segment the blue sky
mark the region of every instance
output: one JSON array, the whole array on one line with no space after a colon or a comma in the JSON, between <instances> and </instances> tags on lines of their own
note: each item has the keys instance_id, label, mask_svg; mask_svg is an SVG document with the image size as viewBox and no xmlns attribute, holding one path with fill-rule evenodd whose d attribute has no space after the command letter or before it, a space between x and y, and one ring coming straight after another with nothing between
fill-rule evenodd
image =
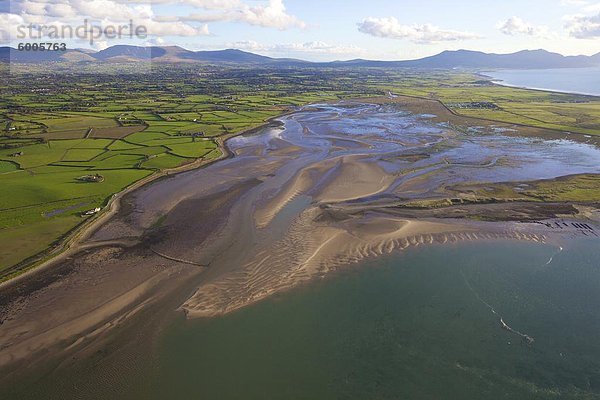
<instances>
[{"instance_id":1,"label":"blue sky","mask_svg":"<svg viewBox=\"0 0 600 400\"><path fill-rule=\"evenodd\" d=\"M15 24L41 23L77 25L85 17L103 26L131 19L138 24L147 26L153 35L147 38L130 41L136 44L178 45L194 50L236 48L270 56L322 60L361 58L396 60L417 58L434 54L447 49L469 49L500 53L542 48L564 54L594 54L600 52L600 1L586 0L545 0L461 1L425 0L419 1L385 0L155 0L151 3L142 0L17 0L0 2L0 27L10 31ZM116 44L122 40L99 38L91 47L100 48ZM0 37L5 42L16 43L14 36L0 31ZM72 40L71 46L90 47L84 40Z\"/></svg>"}]
</instances>

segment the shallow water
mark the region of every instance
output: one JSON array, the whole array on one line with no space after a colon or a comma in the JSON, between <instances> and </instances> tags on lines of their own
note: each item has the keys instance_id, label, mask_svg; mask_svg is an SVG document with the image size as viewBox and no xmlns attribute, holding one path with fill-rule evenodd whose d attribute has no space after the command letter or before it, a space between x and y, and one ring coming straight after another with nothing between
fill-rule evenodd
<instances>
[{"instance_id":1,"label":"shallow water","mask_svg":"<svg viewBox=\"0 0 600 400\"><path fill-rule=\"evenodd\" d=\"M341 107L323 105L305 108L310 112L301 112L284 118L285 129L272 133L270 138L279 137L297 146L332 157L347 154L371 154L379 158L424 152L431 153L430 159L415 163L414 167L434 166L443 161L448 164L440 167L449 171L447 175L453 175L451 182L470 180L490 181L547 179L570 174L599 171L600 150L594 146L563 140L545 140L534 138L507 136L495 129L475 128L468 134L454 131L443 123L437 124L429 120L428 116L408 114L390 106L360 105ZM353 139L368 145L369 148L344 145L343 149L335 149L331 140L336 139ZM237 151L251 143L249 139L242 137L228 142L233 150ZM493 165L498 159L504 159L502 165ZM404 166L397 162L397 171ZM493 168L479 168L488 165ZM316 107L319 111L309 111Z\"/></svg>"},{"instance_id":2,"label":"shallow water","mask_svg":"<svg viewBox=\"0 0 600 400\"><path fill-rule=\"evenodd\" d=\"M596 338L600 324L600 250L599 241L582 241L565 244L565 250L556 255L556 247L510 242L464 244L414 249L406 254L386 257L330 279L313 283L226 316L207 320L178 321L170 328L161 344L151 398L261 399L266 398L423 398L491 399L500 398L577 398L585 393L600 397L600 347ZM520 337L501 328L498 317L483 302L490 304L511 327L535 338L530 346Z\"/></svg>"},{"instance_id":3,"label":"shallow water","mask_svg":"<svg viewBox=\"0 0 600 400\"><path fill-rule=\"evenodd\" d=\"M596 337L600 327L600 248L598 238L562 242L563 251L555 246L509 241L479 242L417 248L369 262L326 279L313 282L222 317L194 320L179 318L166 327L148 362L110 376L96 374L100 369L107 371L100 358L73 372L57 372L8 391L10 399L191 399L392 399L403 398L436 399L600 399L600 346ZM515 330L534 338L533 344L501 327L500 317Z\"/></svg>"},{"instance_id":4,"label":"shallow water","mask_svg":"<svg viewBox=\"0 0 600 400\"><path fill-rule=\"evenodd\" d=\"M236 157L222 161L199 170L193 170L147 186L138 192L136 206L140 211L137 218L140 226L147 227L185 198L196 197L226 189L236 182L253 178L263 178L267 164L277 165L271 174L256 190L264 193L279 188L300 170L321 161L347 155L365 155L365 161L377 163L389 173L398 175L397 184L390 187L390 192L404 182L428 174L425 191L437 189L441 184L450 184L476 180L494 182L521 180L547 179L570 174L600 172L600 149L591 145L562 140L544 140L537 138L507 136L497 127L470 128L465 132L456 131L442 123L435 123L426 115L412 115L395 107L369 104L312 105L301 111L282 118L283 128L268 128L258 134L239 136L228 141L228 145ZM426 159L414 162L403 161L402 156L427 153ZM292 146L298 149L294 154L281 153L276 150Z\"/></svg>"}]
</instances>

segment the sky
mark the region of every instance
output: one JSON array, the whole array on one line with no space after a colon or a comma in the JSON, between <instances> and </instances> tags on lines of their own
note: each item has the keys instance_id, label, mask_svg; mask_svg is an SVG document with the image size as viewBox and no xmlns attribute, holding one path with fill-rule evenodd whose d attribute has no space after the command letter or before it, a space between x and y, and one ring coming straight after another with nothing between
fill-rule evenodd
<instances>
[{"instance_id":1,"label":"sky","mask_svg":"<svg viewBox=\"0 0 600 400\"><path fill-rule=\"evenodd\" d=\"M415 59L449 50L465 49L499 53L541 48L566 55L593 54L600 52L600 0L478 0L420 0L155 0L151 2L141 0L0 0L0 43L14 45L48 39L67 43L69 48L88 48L101 49L117 44L154 45L176 45L192 50L211 50L234 48L274 57L286 57L317 61L344 60L358 58L385 60ZM97 28L97 38L50 36L58 28L82 26L88 21L83 33L94 34L93 26ZM137 29L142 26L144 34L116 37L107 34L108 30L126 24ZM36 38L40 27L44 27L41 39Z\"/></svg>"}]
</instances>

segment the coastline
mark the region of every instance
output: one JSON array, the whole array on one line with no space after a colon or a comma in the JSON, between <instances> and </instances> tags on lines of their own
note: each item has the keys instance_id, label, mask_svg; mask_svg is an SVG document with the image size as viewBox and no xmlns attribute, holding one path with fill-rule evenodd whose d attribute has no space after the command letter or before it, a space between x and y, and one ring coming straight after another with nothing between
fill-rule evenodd
<instances>
[{"instance_id":1,"label":"coastline","mask_svg":"<svg viewBox=\"0 0 600 400\"><path fill-rule=\"evenodd\" d=\"M121 191L112 195L101 212L86 220L68 232L49 248L42 252L32 256L2 272L0 279L0 290L11 285L18 283L21 279L29 276L67 258L81 250L79 244L87 239L104 224L118 213L121 207L121 201L123 197L149 184L164 178L196 169L200 169L219 161L232 157L233 155L227 146L227 141L238 136L259 131L269 126L282 117L294 112L294 109L268 119L261 125L215 139L221 154L218 158L207 160L200 158L190 163L174 168L157 171L133 183Z\"/></svg>"},{"instance_id":2,"label":"coastline","mask_svg":"<svg viewBox=\"0 0 600 400\"><path fill-rule=\"evenodd\" d=\"M20 278L19 282L40 275L48 275L36 285L11 285L13 293L1 293L0 304L8 305L0 317L0 338L7 344L0 351L0 366L14 364L42 351L49 357L56 354L67 355L85 348L93 348L98 339L126 323L149 305L159 303L182 287L187 287L178 306L190 317L204 317L228 313L304 282L371 257L421 245L502 238L543 242L554 232L542 226L514 221L495 223L436 217L425 209L415 218L403 214L396 204L383 196L399 176L389 173L378 164L380 154L371 152L370 140L378 140L367 135L364 146L354 147L355 155L331 155L343 147L343 143L330 137L331 148L319 157L313 157L311 145L275 137L266 144L256 137L238 158L227 145L228 137L221 144L226 150L220 163L212 162L199 166L212 168L206 175L197 166L170 174L174 180L166 180L163 188L143 183L118 197L111 214L107 213L71 247L71 252ZM140 195L136 210L124 210L121 203L125 195ZM210 173L217 173L215 180L225 177L229 180L225 186L204 187L202 183L210 183ZM172 185L190 185L182 197L170 190ZM148 222L135 220L148 210L154 215ZM264 129L281 115L260 126L236 135ZM443 140L454 140L456 132L441 132ZM102 240L91 236L101 230L110 239ZM427 106L442 110L443 104L430 100ZM167 203L166 214L153 201ZM134 226L135 235L123 230L122 226ZM47 268L60 263L65 272ZM406 105L407 98L397 98L398 106ZM148 192L158 197L145 204ZM404 187L409 192L419 180ZM494 209L482 204L483 212ZM438 119L445 121L449 115L443 114ZM411 105L421 109L422 101ZM151 219L161 216L159 225ZM352 182L352 190L347 190L348 182Z\"/></svg>"},{"instance_id":3,"label":"coastline","mask_svg":"<svg viewBox=\"0 0 600 400\"><path fill-rule=\"evenodd\" d=\"M267 127L281 118L296 112L298 110L289 110L270 118L261 125L215 139L221 152L220 156L210 160L198 159L190 163L175 168L157 171L133 183L121 191L112 195L100 213L88 219L68 232L49 248L3 271L0 280L0 289L18 281L20 276L26 276L61 260L78 251L78 244L84 241L119 211L121 199L125 196L147 185L160 179L207 166L232 156L226 144L227 140L246 134L251 134ZM518 123L510 123L483 118L462 116L449 108L439 100L407 95L400 95L392 99L385 97L373 97L341 99L350 102L360 101L377 104L383 101L402 102L402 99L411 98L427 102L434 102L438 104L447 112L462 120L477 120L497 123L502 125L522 127L533 131L533 135L547 138L552 131L556 133L555 138L579 141L586 143L593 139L596 145L600 145L600 138L581 133L569 132L565 135L565 131L546 128L540 128ZM496 82L491 82L498 85L510 87L559 93L578 94L576 93L503 85ZM481 72L476 74L488 78L494 78ZM600 98L600 95L582 94L588 96ZM527 133L517 132L516 136L527 135Z\"/></svg>"}]
</instances>

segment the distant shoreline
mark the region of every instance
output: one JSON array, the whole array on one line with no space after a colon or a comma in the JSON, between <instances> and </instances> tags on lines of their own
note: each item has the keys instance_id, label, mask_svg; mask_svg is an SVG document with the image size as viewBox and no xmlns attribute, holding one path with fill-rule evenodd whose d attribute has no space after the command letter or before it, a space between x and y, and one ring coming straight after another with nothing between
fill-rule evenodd
<instances>
[{"instance_id":1,"label":"distant shoreline","mask_svg":"<svg viewBox=\"0 0 600 400\"><path fill-rule=\"evenodd\" d=\"M506 87L522 89L542 91L546 92L567 94L589 96L596 97L600 97L600 89L597 93L591 92L587 92L575 90L562 89L535 85L528 85L511 83L504 79L491 75L497 72L503 72L522 71L520 70L505 70L501 71L482 71L477 74L491 80L491 82L497 85ZM539 70L542 71L554 71L557 69L548 69L546 70ZM600 71L600 68L590 68L592 69ZM581 70L581 67L576 69Z\"/></svg>"}]
</instances>

